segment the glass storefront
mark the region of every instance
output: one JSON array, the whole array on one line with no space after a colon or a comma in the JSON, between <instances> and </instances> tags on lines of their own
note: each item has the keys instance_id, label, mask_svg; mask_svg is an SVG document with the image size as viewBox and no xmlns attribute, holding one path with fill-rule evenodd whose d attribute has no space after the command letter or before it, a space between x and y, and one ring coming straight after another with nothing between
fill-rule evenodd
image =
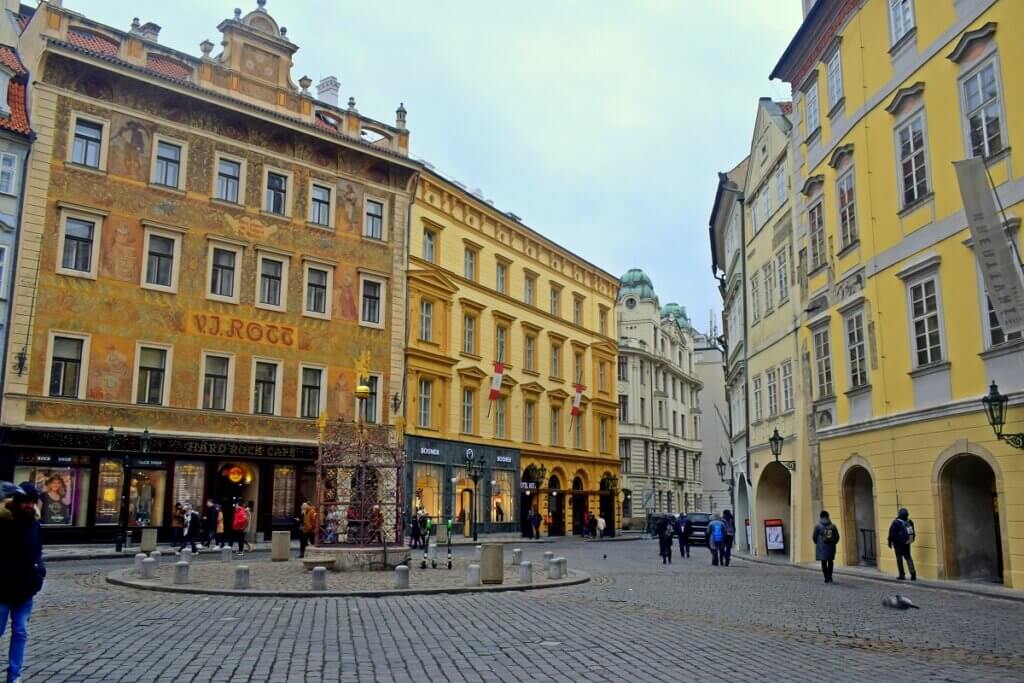
<instances>
[{"instance_id":1,"label":"glass storefront","mask_svg":"<svg viewBox=\"0 0 1024 683\"><path fill-rule=\"evenodd\" d=\"M176 461L174 471L174 490L173 503L188 504L198 509L202 506L205 480L205 464L197 461Z\"/></svg>"},{"instance_id":2,"label":"glass storefront","mask_svg":"<svg viewBox=\"0 0 1024 683\"><path fill-rule=\"evenodd\" d=\"M121 496L124 480L124 472L120 461L116 459L105 458L100 460L96 490L96 501L95 524L100 525L117 525L120 518L120 506Z\"/></svg>"},{"instance_id":3,"label":"glass storefront","mask_svg":"<svg viewBox=\"0 0 1024 683\"><path fill-rule=\"evenodd\" d=\"M90 492L91 473L89 467L67 466L20 466L15 469L15 479L18 483L26 481L32 482L40 490L42 498L40 503L41 525L51 527L85 526Z\"/></svg>"},{"instance_id":4,"label":"glass storefront","mask_svg":"<svg viewBox=\"0 0 1024 683\"><path fill-rule=\"evenodd\" d=\"M129 499L128 525L134 527L157 527L163 525L163 518L167 479L167 471L159 470L136 469L131 471Z\"/></svg>"},{"instance_id":5,"label":"glass storefront","mask_svg":"<svg viewBox=\"0 0 1024 683\"><path fill-rule=\"evenodd\" d=\"M442 482L444 474L444 469L442 465L425 464L415 463L413 469L413 509L418 510L422 508L426 515L436 520L441 518L442 513Z\"/></svg>"},{"instance_id":6,"label":"glass storefront","mask_svg":"<svg viewBox=\"0 0 1024 683\"><path fill-rule=\"evenodd\" d=\"M490 521L498 523L513 522L517 519L514 507L513 487L515 472L503 470L493 470L492 475L491 497L490 504Z\"/></svg>"}]
</instances>

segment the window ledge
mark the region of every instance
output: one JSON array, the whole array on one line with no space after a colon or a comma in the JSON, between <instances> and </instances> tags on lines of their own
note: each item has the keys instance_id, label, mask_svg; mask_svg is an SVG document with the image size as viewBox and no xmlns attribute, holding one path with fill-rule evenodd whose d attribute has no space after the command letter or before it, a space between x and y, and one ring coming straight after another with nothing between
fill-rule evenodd
<instances>
[{"instance_id":1,"label":"window ledge","mask_svg":"<svg viewBox=\"0 0 1024 683\"><path fill-rule=\"evenodd\" d=\"M286 313L287 311L286 307L282 306L277 306L269 304L257 302L253 304L254 308L280 313Z\"/></svg>"},{"instance_id":2,"label":"window ledge","mask_svg":"<svg viewBox=\"0 0 1024 683\"><path fill-rule=\"evenodd\" d=\"M265 210L261 210L260 213L262 216L270 218L284 221L291 222L291 217L286 214L280 214L272 212Z\"/></svg>"},{"instance_id":3,"label":"window ledge","mask_svg":"<svg viewBox=\"0 0 1024 683\"><path fill-rule=\"evenodd\" d=\"M1021 354L1024 350L1024 339L1017 339L1004 342L989 348L979 354L980 359L987 360L1004 356Z\"/></svg>"},{"instance_id":4,"label":"window ledge","mask_svg":"<svg viewBox=\"0 0 1024 683\"><path fill-rule=\"evenodd\" d=\"M359 323L360 326L372 329L384 329L385 325L382 323L360 320Z\"/></svg>"},{"instance_id":5,"label":"window ledge","mask_svg":"<svg viewBox=\"0 0 1024 683\"><path fill-rule=\"evenodd\" d=\"M540 373L538 371L527 368L523 368L521 371L526 374L528 374L532 376L539 377Z\"/></svg>"},{"instance_id":6,"label":"window ledge","mask_svg":"<svg viewBox=\"0 0 1024 683\"><path fill-rule=\"evenodd\" d=\"M845 95L843 95L835 102L829 110L827 115L831 121L845 106Z\"/></svg>"},{"instance_id":7,"label":"window ledge","mask_svg":"<svg viewBox=\"0 0 1024 683\"><path fill-rule=\"evenodd\" d=\"M834 403L836 398L835 394L830 393L830 394L821 397L813 401L813 407L817 408L818 407L829 404Z\"/></svg>"},{"instance_id":8,"label":"window ledge","mask_svg":"<svg viewBox=\"0 0 1024 683\"><path fill-rule=\"evenodd\" d=\"M872 388L870 383L846 391L845 394L848 398L853 398L862 395L870 393Z\"/></svg>"},{"instance_id":9,"label":"window ledge","mask_svg":"<svg viewBox=\"0 0 1024 683\"><path fill-rule=\"evenodd\" d=\"M106 169L80 164L71 161L67 161L65 165L69 168L106 177L108 174Z\"/></svg>"},{"instance_id":10,"label":"window ledge","mask_svg":"<svg viewBox=\"0 0 1024 683\"><path fill-rule=\"evenodd\" d=\"M62 275L79 278L93 280L98 280L96 271L81 271L59 267L58 267L55 273Z\"/></svg>"},{"instance_id":11,"label":"window ledge","mask_svg":"<svg viewBox=\"0 0 1024 683\"><path fill-rule=\"evenodd\" d=\"M914 212L918 209L932 201L934 198L934 191L930 191L902 209L897 214L898 218L903 218Z\"/></svg>"},{"instance_id":12,"label":"window ledge","mask_svg":"<svg viewBox=\"0 0 1024 683\"><path fill-rule=\"evenodd\" d=\"M943 372L948 372L951 366L951 361L941 361L918 367L907 374L914 378L915 378Z\"/></svg>"},{"instance_id":13,"label":"window ledge","mask_svg":"<svg viewBox=\"0 0 1024 683\"><path fill-rule=\"evenodd\" d=\"M244 211L245 207L243 204L215 197L211 197L210 200L211 203L217 205L227 208Z\"/></svg>"},{"instance_id":14,"label":"window ledge","mask_svg":"<svg viewBox=\"0 0 1024 683\"><path fill-rule=\"evenodd\" d=\"M892 56L901 51L904 47L915 39L917 32L916 26L909 30L898 40L892 45L888 52Z\"/></svg>"},{"instance_id":15,"label":"window ledge","mask_svg":"<svg viewBox=\"0 0 1024 683\"><path fill-rule=\"evenodd\" d=\"M328 321L331 320L331 316L325 313L320 313L303 310L302 317L311 319Z\"/></svg>"},{"instance_id":16,"label":"window ledge","mask_svg":"<svg viewBox=\"0 0 1024 683\"><path fill-rule=\"evenodd\" d=\"M815 267L807 273L806 278L810 279L816 276L828 266L827 261L822 263Z\"/></svg>"},{"instance_id":17,"label":"window ledge","mask_svg":"<svg viewBox=\"0 0 1024 683\"><path fill-rule=\"evenodd\" d=\"M327 232L335 232L334 226L322 224L310 221L306 221L306 225L307 227Z\"/></svg>"},{"instance_id":18,"label":"window ledge","mask_svg":"<svg viewBox=\"0 0 1024 683\"><path fill-rule=\"evenodd\" d=\"M549 376L548 379L553 382L562 383L564 383L564 379L560 377L553 376Z\"/></svg>"},{"instance_id":19,"label":"window ledge","mask_svg":"<svg viewBox=\"0 0 1024 683\"><path fill-rule=\"evenodd\" d=\"M856 249L860 244L859 238L856 238L848 244L842 247L836 255L836 258L842 258L844 257Z\"/></svg>"},{"instance_id":20,"label":"window ledge","mask_svg":"<svg viewBox=\"0 0 1024 683\"><path fill-rule=\"evenodd\" d=\"M178 292L177 288L159 285L143 282L140 286L141 289L162 293L173 294L177 294ZM0 299L7 298L1 296Z\"/></svg>"},{"instance_id":21,"label":"window ledge","mask_svg":"<svg viewBox=\"0 0 1024 683\"><path fill-rule=\"evenodd\" d=\"M462 357L470 359L476 361L482 360L482 356L472 353L462 351L458 354Z\"/></svg>"},{"instance_id":22,"label":"window ledge","mask_svg":"<svg viewBox=\"0 0 1024 683\"><path fill-rule=\"evenodd\" d=\"M1010 155L1011 147L1007 146L994 154L984 157L985 166L990 166L1004 159Z\"/></svg>"},{"instance_id":23,"label":"window ledge","mask_svg":"<svg viewBox=\"0 0 1024 683\"><path fill-rule=\"evenodd\" d=\"M186 191L174 186L169 186L150 181L148 184L149 189L165 192L182 197L186 197Z\"/></svg>"},{"instance_id":24,"label":"window ledge","mask_svg":"<svg viewBox=\"0 0 1024 683\"><path fill-rule=\"evenodd\" d=\"M809 146L818 139L820 138L821 134L821 126L819 125L812 131L807 135L803 142L804 144Z\"/></svg>"},{"instance_id":25,"label":"window ledge","mask_svg":"<svg viewBox=\"0 0 1024 683\"><path fill-rule=\"evenodd\" d=\"M388 240L381 238L376 238L368 235L362 234L361 236L364 241L367 241L373 244L386 245Z\"/></svg>"}]
</instances>

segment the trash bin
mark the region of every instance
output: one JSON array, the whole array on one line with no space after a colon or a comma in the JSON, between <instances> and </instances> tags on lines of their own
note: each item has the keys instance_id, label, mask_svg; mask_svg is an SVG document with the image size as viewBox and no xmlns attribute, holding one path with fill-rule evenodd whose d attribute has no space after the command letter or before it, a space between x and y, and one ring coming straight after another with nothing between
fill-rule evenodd
<instances>
[{"instance_id":1,"label":"trash bin","mask_svg":"<svg viewBox=\"0 0 1024 683\"><path fill-rule=\"evenodd\" d=\"M503 558L503 544L491 543L493 544L484 544L481 549L480 565L481 569L481 580L483 584L502 584L504 575Z\"/></svg>"},{"instance_id":2,"label":"trash bin","mask_svg":"<svg viewBox=\"0 0 1024 683\"><path fill-rule=\"evenodd\" d=\"M157 549L157 534L158 530L155 528L143 528L141 535L141 552L148 553Z\"/></svg>"},{"instance_id":3,"label":"trash bin","mask_svg":"<svg viewBox=\"0 0 1024 683\"><path fill-rule=\"evenodd\" d=\"M272 531L272 538L271 557L272 561L289 561L291 545L291 535L289 531Z\"/></svg>"}]
</instances>

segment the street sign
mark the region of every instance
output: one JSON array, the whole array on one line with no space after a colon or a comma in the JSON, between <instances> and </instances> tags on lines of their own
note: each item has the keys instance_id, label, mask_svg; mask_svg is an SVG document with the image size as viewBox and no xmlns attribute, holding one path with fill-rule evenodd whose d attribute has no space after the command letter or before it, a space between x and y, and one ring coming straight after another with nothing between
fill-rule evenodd
<instances>
[{"instance_id":1,"label":"street sign","mask_svg":"<svg viewBox=\"0 0 1024 683\"><path fill-rule=\"evenodd\" d=\"M653 511L655 508L655 490L642 490L642 509L649 511Z\"/></svg>"}]
</instances>

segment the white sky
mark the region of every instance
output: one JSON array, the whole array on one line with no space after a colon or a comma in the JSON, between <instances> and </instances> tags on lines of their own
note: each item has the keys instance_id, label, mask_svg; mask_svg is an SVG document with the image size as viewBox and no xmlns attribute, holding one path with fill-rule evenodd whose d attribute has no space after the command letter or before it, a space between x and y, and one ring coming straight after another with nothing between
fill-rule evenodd
<instances>
[{"instance_id":1,"label":"white sky","mask_svg":"<svg viewBox=\"0 0 1024 683\"><path fill-rule=\"evenodd\" d=\"M718 172L730 169L747 154L758 96L789 100L788 86L768 80L768 74L800 24L800 0L444 0L364 3L350 0L268 0L267 9L299 47L293 78L335 75L341 82L341 102L354 95L360 113L391 123L399 101L406 103L413 155L430 161L443 173L485 193L501 209L518 214L530 226L616 276L635 266L650 274L662 304L675 301L685 306L697 328L707 329L709 310L721 308L711 271L707 227ZM244 14L256 7L255 0L65 0L65 6L127 31L133 16L162 25L161 43L197 56L203 38L220 43L216 25L240 5Z\"/></svg>"}]
</instances>

